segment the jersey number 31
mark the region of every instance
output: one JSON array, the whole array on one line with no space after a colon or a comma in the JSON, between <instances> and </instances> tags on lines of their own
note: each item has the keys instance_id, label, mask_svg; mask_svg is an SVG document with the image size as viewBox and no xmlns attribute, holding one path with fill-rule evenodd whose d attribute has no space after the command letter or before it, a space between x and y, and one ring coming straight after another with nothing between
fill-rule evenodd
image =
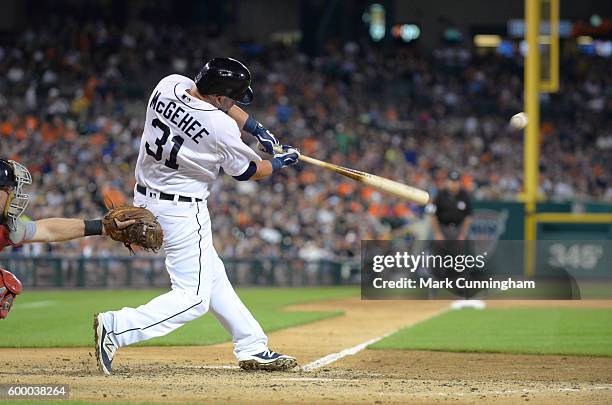
<instances>
[{"instance_id":1,"label":"jersey number 31","mask_svg":"<svg viewBox=\"0 0 612 405\"><path fill-rule=\"evenodd\" d=\"M163 147L167 142L171 132L169 127L157 118L152 121L152 126L161 130L163 135L155 140L155 144L157 147L155 151L151 149L150 145L147 141L145 145L147 154L153 157L157 162L162 160ZM181 136L175 136L172 138L173 146L169 158L165 161L164 165L172 169L178 170L177 156L179 151L183 144L184 140Z\"/></svg>"}]
</instances>

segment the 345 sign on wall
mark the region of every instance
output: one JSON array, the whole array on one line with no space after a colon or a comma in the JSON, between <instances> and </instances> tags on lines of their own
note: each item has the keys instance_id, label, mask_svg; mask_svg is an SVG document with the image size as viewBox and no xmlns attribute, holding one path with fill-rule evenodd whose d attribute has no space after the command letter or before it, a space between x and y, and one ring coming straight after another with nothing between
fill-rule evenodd
<instances>
[{"instance_id":1,"label":"345 sign on wall","mask_svg":"<svg viewBox=\"0 0 612 405\"><path fill-rule=\"evenodd\" d=\"M549 246L548 251L548 264L554 267L558 267L575 270L596 270L598 266L603 265L604 248L603 244L599 244L588 242L583 243L574 243L570 244L564 243L555 243Z\"/></svg>"},{"instance_id":2,"label":"345 sign on wall","mask_svg":"<svg viewBox=\"0 0 612 405\"><path fill-rule=\"evenodd\" d=\"M548 241L538 241L538 256L541 256L546 266L553 269L562 269L570 272L575 275L599 278L612 279L612 241L607 240L563 241L559 240L555 241L550 240Z\"/></svg>"}]
</instances>

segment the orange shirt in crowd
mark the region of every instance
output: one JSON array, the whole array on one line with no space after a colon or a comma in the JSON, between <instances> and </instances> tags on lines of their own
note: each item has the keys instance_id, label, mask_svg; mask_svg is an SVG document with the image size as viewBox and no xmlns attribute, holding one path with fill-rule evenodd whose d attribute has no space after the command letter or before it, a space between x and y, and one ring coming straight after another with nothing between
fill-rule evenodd
<instances>
[{"instance_id":1,"label":"orange shirt in crowd","mask_svg":"<svg viewBox=\"0 0 612 405\"><path fill-rule=\"evenodd\" d=\"M310 170L304 170L299 174L300 183L305 185L314 183L318 180L314 172Z\"/></svg>"},{"instance_id":2,"label":"orange shirt in crowd","mask_svg":"<svg viewBox=\"0 0 612 405\"><path fill-rule=\"evenodd\" d=\"M127 205L127 199L124 193L116 188L108 186L103 186L101 192L102 190L102 194L104 201L108 201L112 203L112 205L116 206L120 206Z\"/></svg>"},{"instance_id":3,"label":"orange shirt in crowd","mask_svg":"<svg viewBox=\"0 0 612 405\"><path fill-rule=\"evenodd\" d=\"M90 142L92 145L99 146L103 145L105 141L106 137L101 133L96 133L90 136Z\"/></svg>"},{"instance_id":4,"label":"orange shirt in crowd","mask_svg":"<svg viewBox=\"0 0 612 405\"><path fill-rule=\"evenodd\" d=\"M63 125L60 127L54 127L56 126L49 124L51 123L44 123L42 126L41 131L43 139L44 142L48 143L57 141L58 138L63 129Z\"/></svg>"},{"instance_id":5,"label":"orange shirt in crowd","mask_svg":"<svg viewBox=\"0 0 612 405\"><path fill-rule=\"evenodd\" d=\"M317 141L313 138L308 138L304 140L303 145L303 153L306 154L311 154L316 151L317 147Z\"/></svg>"},{"instance_id":6,"label":"orange shirt in crowd","mask_svg":"<svg viewBox=\"0 0 612 405\"><path fill-rule=\"evenodd\" d=\"M26 119L25 123L25 127L28 131L32 131L37 129L39 125L39 122L37 118L33 116L27 116Z\"/></svg>"},{"instance_id":7,"label":"orange shirt in crowd","mask_svg":"<svg viewBox=\"0 0 612 405\"><path fill-rule=\"evenodd\" d=\"M0 125L0 132L3 136L7 137L11 135L13 132L13 126L11 122L9 121L5 121L1 124Z\"/></svg>"},{"instance_id":8,"label":"orange shirt in crowd","mask_svg":"<svg viewBox=\"0 0 612 405\"><path fill-rule=\"evenodd\" d=\"M354 184L353 184L346 182L340 182L337 187L337 191L338 195L342 196L346 196L352 194L355 188Z\"/></svg>"},{"instance_id":9,"label":"orange shirt in crowd","mask_svg":"<svg viewBox=\"0 0 612 405\"><path fill-rule=\"evenodd\" d=\"M473 191L475 186L473 177L469 174L463 174L461 179L461 183L463 188L468 191Z\"/></svg>"}]
</instances>

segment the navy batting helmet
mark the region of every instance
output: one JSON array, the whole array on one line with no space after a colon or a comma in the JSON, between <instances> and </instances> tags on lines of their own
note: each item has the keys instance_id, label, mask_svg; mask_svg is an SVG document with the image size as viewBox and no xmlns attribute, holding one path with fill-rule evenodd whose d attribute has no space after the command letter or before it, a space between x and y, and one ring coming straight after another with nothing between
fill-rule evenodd
<instances>
[{"instance_id":1,"label":"navy batting helmet","mask_svg":"<svg viewBox=\"0 0 612 405\"><path fill-rule=\"evenodd\" d=\"M242 104L248 105L253 100L253 91L250 86L251 82L251 74L247 67L239 61L232 58L214 58L207 62L195 78L195 82L199 92L205 95L213 95L226 96Z\"/></svg>"}]
</instances>

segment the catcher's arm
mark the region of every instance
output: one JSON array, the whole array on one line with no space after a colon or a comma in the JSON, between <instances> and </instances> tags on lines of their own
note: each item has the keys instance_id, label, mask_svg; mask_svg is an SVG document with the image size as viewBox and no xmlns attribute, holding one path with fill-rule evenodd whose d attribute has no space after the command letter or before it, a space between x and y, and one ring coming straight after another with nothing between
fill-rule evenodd
<instances>
[{"instance_id":1,"label":"catcher's arm","mask_svg":"<svg viewBox=\"0 0 612 405\"><path fill-rule=\"evenodd\" d=\"M86 221L81 219L55 218L50 218L41 220L35 221L36 227L36 231L33 238L27 242L60 242L80 238L86 236L90 236L91 234L86 233ZM122 221L116 220L117 228L122 229L127 227L135 222L134 220ZM106 231L103 225L101 235L106 235ZM97 234L95 231L93 234Z\"/></svg>"},{"instance_id":2,"label":"catcher's arm","mask_svg":"<svg viewBox=\"0 0 612 405\"><path fill-rule=\"evenodd\" d=\"M84 236L85 223L84 220L79 219L57 218L49 218L36 221L34 221L34 233L31 238L24 238L24 242L61 242L79 238ZM26 229L28 226L26 223Z\"/></svg>"},{"instance_id":3,"label":"catcher's arm","mask_svg":"<svg viewBox=\"0 0 612 405\"><path fill-rule=\"evenodd\" d=\"M31 222L25 222L18 220L16 224L16 230L9 232L9 242L13 245L18 245L24 243L47 242L61 242L93 235L106 235L105 229L100 220L87 221L80 219L58 218L49 218ZM122 229L127 227L134 223L134 220L122 221L116 220L117 228Z\"/></svg>"}]
</instances>

